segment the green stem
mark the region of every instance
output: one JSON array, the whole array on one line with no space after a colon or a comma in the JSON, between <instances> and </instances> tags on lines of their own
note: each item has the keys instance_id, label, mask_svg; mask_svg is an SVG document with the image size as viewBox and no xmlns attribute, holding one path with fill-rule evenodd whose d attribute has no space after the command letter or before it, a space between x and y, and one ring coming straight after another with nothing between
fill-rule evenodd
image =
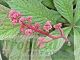
<instances>
[{"instance_id":1,"label":"green stem","mask_svg":"<svg viewBox=\"0 0 80 60\"><path fill-rule=\"evenodd\" d=\"M33 40L30 40L29 52L29 60L33 60L31 59L32 55L31 52L32 54L32 50Z\"/></svg>"},{"instance_id":2,"label":"green stem","mask_svg":"<svg viewBox=\"0 0 80 60\"><path fill-rule=\"evenodd\" d=\"M26 39L23 44L23 46L22 50L25 54L26 50L28 44L28 41Z\"/></svg>"}]
</instances>

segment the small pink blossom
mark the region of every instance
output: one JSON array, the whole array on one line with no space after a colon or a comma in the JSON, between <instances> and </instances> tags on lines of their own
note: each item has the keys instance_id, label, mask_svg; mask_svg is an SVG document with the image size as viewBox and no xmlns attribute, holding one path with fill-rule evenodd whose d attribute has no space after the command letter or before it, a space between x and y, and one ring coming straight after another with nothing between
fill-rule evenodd
<instances>
[{"instance_id":1,"label":"small pink blossom","mask_svg":"<svg viewBox=\"0 0 80 60\"><path fill-rule=\"evenodd\" d=\"M13 25L17 25L16 24L18 21L19 20L13 19L12 21Z\"/></svg>"},{"instance_id":2,"label":"small pink blossom","mask_svg":"<svg viewBox=\"0 0 80 60\"><path fill-rule=\"evenodd\" d=\"M24 34L24 29L25 27L22 23L20 26L20 32L23 32Z\"/></svg>"},{"instance_id":3,"label":"small pink blossom","mask_svg":"<svg viewBox=\"0 0 80 60\"><path fill-rule=\"evenodd\" d=\"M16 18L20 17L20 14L18 13L16 13L12 15L12 18Z\"/></svg>"},{"instance_id":4,"label":"small pink blossom","mask_svg":"<svg viewBox=\"0 0 80 60\"><path fill-rule=\"evenodd\" d=\"M40 28L40 24L39 23L35 23L35 25L34 25L36 29L39 29Z\"/></svg>"},{"instance_id":5,"label":"small pink blossom","mask_svg":"<svg viewBox=\"0 0 80 60\"><path fill-rule=\"evenodd\" d=\"M59 23L53 26L55 29L60 29L62 27L62 23Z\"/></svg>"},{"instance_id":6,"label":"small pink blossom","mask_svg":"<svg viewBox=\"0 0 80 60\"><path fill-rule=\"evenodd\" d=\"M9 15L9 17L13 19L13 18L17 18L21 16L21 13L16 11L17 10L10 10Z\"/></svg>"},{"instance_id":7,"label":"small pink blossom","mask_svg":"<svg viewBox=\"0 0 80 60\"><path fill-rule=\"evenodd\" d=\"M33 32L32 29L28 29L26 30L25 31L25 35L29 36L32 35Z\"/></svg>"},{"instance_id":8,"label":"small pink blossom","mask_svg":"<svg viewBox=\"0 0 80 60\"><path fill-rule=\"evenodd\" d=\"M51 21L47 21L43 27L43 29L46 31L50 31L48 30L52 29Z\"/></svg>"},{"instance_id":9,"label":"small pink blossom","mask_svg":"<svg viewBox=\"0 0 80 60\"><path fill-rule=\"evenodd\" d=\"M23 22L27 19L25 17L21 17L19 20L19 23L22 24L22 22Z\"/></svg>"},{"instance_id":10,"label":"small pink blossom","mask_svg":"<svg viewBox=\"0 0 80 60\"><path fill-rule=\"evenodd\" d=\"M27 21L31 23L32 21L32 16L28 16L26 19Z\"/></svg>"},{"instance_id":11,"label":"small pink blossom","mask_svg":"<svg viewBox=\"0 0 80 60\"><path fill-rule=\"evenodd\" d=\"M20 28L20 32L24 33L24 28Z\"/></svg>"},{"instance_id":12,"label":"small pink blossom","mask_svg":"<svg viewBox=\"0 0 80 60\"><path fill-rule=\"evenodd\" d=\"M45 47L44 44L46 41L44 37L39 37L38 40L37 45L41 48Z\"/></svg>"}]
</instances>

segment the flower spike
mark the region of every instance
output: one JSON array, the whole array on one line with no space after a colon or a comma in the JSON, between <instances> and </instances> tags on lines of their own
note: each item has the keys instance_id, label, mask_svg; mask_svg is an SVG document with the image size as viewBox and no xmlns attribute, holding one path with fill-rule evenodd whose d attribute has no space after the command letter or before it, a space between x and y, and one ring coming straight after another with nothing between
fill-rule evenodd
<instances>
[{"instance_id":1,"label":"flower spike","mask_svg":"<svg viewBox=\"0 0 80 60\"><path fill-rule=\"evenodd\" d=\"M49 42L54 40L53 39L54 39L64 38L66 42L67 41L68 41L67 37L65 36L64 32L61 27L62 27L62 23L59 23L53 26L55 29L56 30L61 33L59 34L61 35L56 36L49 33L49 32L52 28L52 26L51 21L47 21L44 25L42 30L40 27L40 24L37 22L36 21L34 25L30 22L32 22L32 16L24 17L24 15L23 17L21 13L16 11L17 10L11 10L9 13L9 17L13 24L16 25L18 22L20 25L20 32L26 35L27 36L29 36L33 34L33 32L35 32L45 35L43 36L48 36L49 38L53 38L52 39L52 40L47 40L43 37L39 37L37 43L37 45L41 48L45 47L45 45L44 44ZM29 23L24 22L26 21ZM44 32L44 30L45 30L45 31Z\"/></svg>"}]
</instances>

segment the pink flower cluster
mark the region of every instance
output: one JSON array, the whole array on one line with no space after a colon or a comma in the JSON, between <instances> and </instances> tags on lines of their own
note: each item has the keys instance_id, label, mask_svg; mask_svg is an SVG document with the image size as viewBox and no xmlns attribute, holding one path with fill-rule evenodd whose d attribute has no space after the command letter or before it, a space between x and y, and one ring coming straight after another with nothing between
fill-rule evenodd
<instances>
[{"instance_id":1,"label":"pink flower cluster","mask_svg":"<svg viewBox=\"0 0 80 60\"><path fill-rule=\"evenodd\" d=\"M18 23L18 19L21 17L21 13L19 12L14 11L16 10L10 10L9 15L9 16L11 20L14 25L17 23Z\"/></svg>"},{"instance_id":2,"label":"pink flower cluster","mask_svg":"<svg viewBox=\"0 0 80 60\"><path fill-rule=\"evenodd\" d=\"M29 21L27 22L30 23L32 22L32 16L28 16L27 18L22 16L22 14L21 13L16 11L17 10L10 10L9 13L9 17L11 21L13 24L14 25L16 25L18 22L20 25L20 31L25 33L25 35L31 35L33 31L31 30L33 29L26 29L25 31L25 28L23 24L25 21Z\"/></svg>"},{"instance_id":3,"label":"pink flower cluster","mask_svg":"<svg viewBox=\"0 0 80 60\"><path fill-rule=\"evenodd\" d=\"M32 22L32 16L28 16L27 18L22 16L22 14L21 13L16 11L17 10L10 10L9 13L9 17L11 21L15 26L17 22L18 23L23 24L21 23L27 20L28 22Z\"/></svg>"},{"instance_id":4,"label":"pink flower cluster","mask_svg":"<svg viewBox=\"0 0 80 60\"><path fill-rule=\"evenodd\" d=\"M44 30L50 32L48 31L52 29L51 21L47 21L44 26L43 28Z\"/></svg>"},{"instance_id":5,"label":"pink flower cluster","mask_svg":"<svg viewBox=\"0 0 80 60\"><path fill-rule=\"evenodd\" d=\"M15 26L17 22L18 23L20 24L20 29L21 33L25 34L25 35L29 36L33 34L33 32L37 32L44 35L49 37L53 39L64 38L66 41L67 39L64 34L63 30L61 29L62 25L61 23L55 24L57 25L52 26L51 21L47 21L44 25L42 30L40 27L40 25L37 21L33 26L32 21L32 16L24 17L23 17L21 13L16 11L17 10L10 10L9 15L9 17L11 21ZM43 37L39 37L37 43L37 45L41 48L45 47L44 46L44 43L50 42L52 40L47 40ZM59 33L60 31L60 35L58 36L56 36L49 34L49 32L53 27L57 30L58 30ZM27 20L27 24L26 22Z\"/></svg>"}]
</instances>

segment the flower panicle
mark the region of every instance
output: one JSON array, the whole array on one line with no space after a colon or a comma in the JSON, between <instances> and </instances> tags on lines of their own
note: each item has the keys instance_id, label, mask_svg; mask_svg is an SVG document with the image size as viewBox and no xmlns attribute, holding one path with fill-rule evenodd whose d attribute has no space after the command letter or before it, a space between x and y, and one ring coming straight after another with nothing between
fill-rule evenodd
<instances>
[{"instance_id":1,"label":"flower panicle","mask_svg":"<svg viewBox=\"0 0 80 60\"><path fill-rule=\"evenodd\" d=\"M52 25L50 20L45 23L42 30L40 27L41 27L40 24L41 23L35 22L34 26L32 23L32 16L24 17L24 15L23 17L21 13L16 11L17 10L10 10L9 13L9 17L11 21L13 24L14 25L16 25L18 22L20 25L20 32L28 36L32 35L34 33L32 32L37 32L44 35L49 37L53 39L64 38L65 40L66 41L67 41L67 37L66 39L64 32L61 27L62 27L62 23L59 23L53 26ZM44 43L46 43L51 41L53 40L49 40L49 41L44 38L45 37L39 37L38 40L37 44L40 48L44 47ZM55 36L49 33L49 32L52 28L56 28L54 29L59 31L57 32L60 32L60 35L59 36ZM26 22L27 22L27 23L26 24Z\"/></svg>"}]
</instances>

